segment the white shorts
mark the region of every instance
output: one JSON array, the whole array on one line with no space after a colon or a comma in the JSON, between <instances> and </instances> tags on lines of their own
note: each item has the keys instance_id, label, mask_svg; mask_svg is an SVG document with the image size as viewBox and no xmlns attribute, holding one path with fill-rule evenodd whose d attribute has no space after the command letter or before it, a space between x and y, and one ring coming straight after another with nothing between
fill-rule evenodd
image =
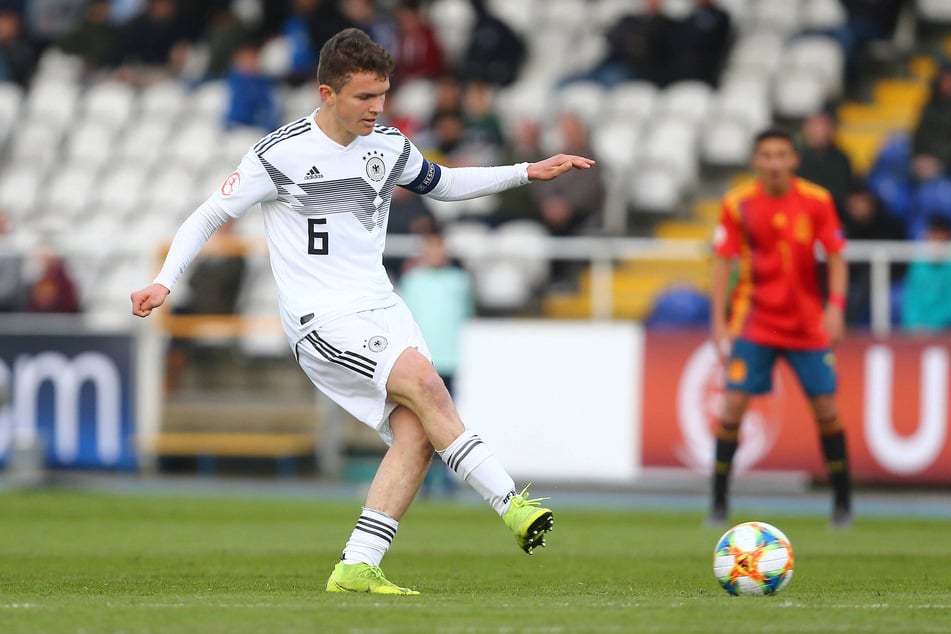
<instances>
[{"instance_id":1,"label":"white shorts","mask_svg":"<svg viewBox=\"0 0 951 634\"><path fill-rule=\"evenodd\" d=\"M387 401L386 384L391 370L400 354L408 348L414 348L431 361L431 356L422 334L407 306L400 298L390 307L359 312L332 320L316 329L298 342L295 350L300 366L319 390L362 422L375 429L388 446L394 440L388 418L397 404Z\"/></svg>"}]
</instances>

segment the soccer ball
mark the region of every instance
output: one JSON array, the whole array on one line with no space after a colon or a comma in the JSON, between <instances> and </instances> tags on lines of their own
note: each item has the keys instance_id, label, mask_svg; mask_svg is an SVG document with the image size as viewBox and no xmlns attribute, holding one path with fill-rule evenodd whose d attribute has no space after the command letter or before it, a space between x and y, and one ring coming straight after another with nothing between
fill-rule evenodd
<instances>
[{"instance_id":1,"label":"soccer ball","mask_svg":"<svg viewBox=\"0 0 951 634\"><path fill-rule=\"evenodd\" d=\"M713 568L715 576L723 588L732 595L753 595L760 596L774 594L784 589L793 576L794 558L792 547L787 537L777 528L765 522L745 522L731 528L718 540L713 557Z\"/></svg>"}]
</instances>

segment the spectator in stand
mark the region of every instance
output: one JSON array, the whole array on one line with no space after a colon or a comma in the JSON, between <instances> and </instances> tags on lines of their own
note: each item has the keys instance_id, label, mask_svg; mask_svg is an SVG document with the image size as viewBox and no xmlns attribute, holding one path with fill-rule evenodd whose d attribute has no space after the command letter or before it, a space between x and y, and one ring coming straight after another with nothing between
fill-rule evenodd
<instances>
[{"instance_id":1,"label":"spectator in stand","mask_svg":"<svg viewBox=\"0 0 951 634\"><path fill-rule=\"evenodd\" d=\"M831 34L842 46L845 56L845 78L847 86L852 86L858 78L861 55L868 44L874 41L888 39L893 36L905 0L840 0L846 11L846 20L842 25L834 29Z\"/></svg>"},{"instance_id":2,"label":"spectator in stand","mask_svg":"<svg viewBox=\"0 0 951 634\"><path fill-rule=\"evenodd\" d=\"M120 77L125 77L134 82L141 81L142 67L158 69L176 74L181 70L187 50L187 30L184 23L178 19L178 11L176 3L172 0L150 0L145 12L121 27L117 52L117 60L120 67Z\"/></svg>"},{"instance_id":3,"label":"spectator in stand","mask_svg":"<svg viewBox=\"0 0 951 634\"><path fill-rule=\"evenodd\" d=\"M473 81L465 86L462 101L462 110L466 137L473 153L474 164L483 165L491 165L499 163L503 158L505 140L501 122L494 108L492 87L485 82Z\"/></svg>"},{"instance_id":4,"label":"spectator in stand","mask_svg":"<svg viewBox=\"0 0 951 634\"><path fill-rule=\"evenodd\" d=\"M406 303L415 318L432 355L432 363L450 394L454 395L454 379L460 361L459 347L463 325L475 315L475 301L471 281L467 272L450 258L443 236L438 226L423 237L423 245L420 257L410 262L397 287L397 293ZM435 487L436 482L441 482L446 493L451 493L454 489L452 475L442 461L436 461L430 467L422 486L422 494L429 494Z\"/></svg>"},{"instance_id":5,"label":"spectator in stand","mask_svg":"<svg viewBox=\"0 0 951 634\"><path fill-rule=\"evenodd\" d=\"M316 70L318 48L312 40L310 29L310 24L319 0L293 0L290 13L283 21L281 27L281 34L286 40L289 45L290 53L289 68L287 80L293 84L299 84L308 80Z\"/></svg>"},{"instance_id":6,"label":"spectator in stand","mask_svg":"<svg viewBox=\"0 0 951 634\"><path fill-rule=\"evenodd\" d=\"M220 78L226 76L232 68L232 62L239 49L246 44L250 35L248 28L233 11L226 7L221 7L212 13L205 28L204 37L208 46L208 63L205 73L207 78Z\"/></svg>"},{"instance_id":7,"label":"spectator in stand","mask_svg":"<svg viewBox=\"0 0 951 634\"><path fill-rule=\"evenodd\" d=\"M398 293L408 305L416 320L432 353L432 362L450 393L454 394L453 385L454 378L459 362L459 337L463 324L475 314L475 303L468 273L450 258L441 229L437 226L423 237L422 251L419 258L408 263L398 285Z\"/></svg>"},{"instance_id":8,"label":"spectator in stand","mask_svg":"<svg viewBox=\"0 0 951 634\"><path fill-rule=\"evenodd\" d=\"M800 148L800 164L797 171L798 175L829 190L841 214L842 204L851 185L853 175L850 160L834 141L836 125L830 112L823 110L810 115L803 124Z\"/></svg>"},{"instance_id":9,"label":"spectator in stand","mask_svg":"<svg viewBox=\"0 0 951 634\"><path fill-rule=\"evenodd\" d=\"M379 44L392 54L396 50L397 44L396 26L388 13L379 11L376 2L372 0L341 0L340 9L344 16L358 28L364 31L371 39Z\"/></svg>"},{"instance_id":10,"label":"spectator in stand","mask_svg":"<svg viewBox=\"0 0 951 634\"><path fill-rule=\"evenodd\" d=\"M15 11L6 10L0 12L0 81L14 82L25 87L29 82L35 70L38 59L38 52L36 43L31 39L24 29L22 17Z\"/></svg>"},{"instance_id":11,"label":"spectator in stand","mask_svg":"<svg viewBox=\"0 0 951 634\"><path fill-rule=\"evenodd\" d=\"M232 66L227 78L230 95L229 105L225 118L226 127L249 126L263 128L268 130L275 129L280 125L280 109L275 81L261 72L259 65L259 48L256 42L247 42L239 48L234 56Z\"/></svg>"},{"instance_id":12,"label":"spectator in stand","mask_svg":"<svg viewBox=\"0 0 951 634\"><path fill-rule=\"evenodd\" d=\"M394 56L396 65L395 76L396 82L405 82L412 79L433 79L445 73L447 69L444 52L433 28L422 13L420 0L401 0L393 13L394 19L397 29L397 44Z\"/></svg>"},{"instance_id":13,"label":"spectator in stand","mask_svg":"<svg viewBox=\"0 0 951 634\"><path fill-rule=\"evenodd\" d=\"M888 213L873 192L861 181L855 181L844 198L841 210L845 235L849 241L878 240L898 241L906 239L906 231L903 223ZM848 323L868 323L870 315L871 281L871 269L868 261L849 262L849 283L846 298L845 318ZM899 281L904 273L904 266L895 263L891 270L891 281Z\"/></svg>"},{"instance_id":14,"label":"spectator in stand","mask_svg":"<svg viewBox=\"0 0 951 634\"><path fill-rule=\"evenodd\" d=\"M716 4L713 0L695 0L693 10L684 20L676 25L674 38L667 47L671 54L670 81L699 80L715 87L718 83L720 74L730 45L732 29L730 15Z\"/></svg>"},{"instance_id":15,"label":"spectator in stand","mask_svg":"<svg viewBox=\"0 0 951 634\"><path fill-rule=\"evenodd\" d=\"M92 0L85 10L83 17L73 29L57 40L56 46L66 53L81 56L86 72L94 71L109 66L115 58L118 34L117 28L110 20L108 0Z\"/></svg>"},{"instance_id":16,"label":"spectator in stand","mask_svg":"<svg viewBox=\"0 0 951 634\"><path fill-rule=\"evenodd\" d=\"M81 312L75 284L67 270L64 260L54 252L46 247L39 251L40 272L39 277L30 285L26 308L28 312L41 313L77 313Z\"/></svg>"},{"instance_id":17,"label":"spectator in stand","mask_svg":"<svg viewBox=\"0 0 951 634\"><path fill-rule=\"evenodd\" d=\"M913 137L913 148L912 171L919 181L929 180L943 174L948 174L951 169L951 63L944 63L935 81L930 99L923 110Z\"/></svg>"},{"instance_id":18,"label":"spectator in stand","mask_svg":"<svg viewBox=\"0 0 951 634\"><path fill-rule=\"evenodd\" d=\"M503 149L503 163L535 162L542 153L540 147L540 129L539 124L536 120L529 118L523 118L517 122L513 131L506 139L506 143ZM499 205L497 210L487 218L488 225L495 227L511 220L530 219L537 220L535 213L535 204L532 190L528 188L514 188L498 194Z\"/></svg>"},{"instance_id":19,"label":"spectator in stand","mask_svg":"<svg viewBox=\"0 0 951 634\"><path fill-rule=\"evenodd\" d=\"M649 81L659 85L666 85L669 80L669 50L674 34L674 22L663 13L661 0L645 0L643 13L624 15L606 31L607 54L595 67L583 73L563 79L563 84L575 81L597 81L609 87L624 81L639 79Z\"/></svg>"},{"instance_id":20,"label":"spectator in stand","mask_svg":"<svg viewBox=\"0 0 951 634\"><path fill-rule=\"evenodd\" d=\"M472 28L470 39L461 63L460 73L464 80L484 82L494 85L507 86L515 81L526 56L526 46L520 35L515 32L508 24L491 13L487 6L487 0L470 0L475 16L475 22Z\"/></svg>"},{"instance_id":21,"label":"spectator in stand","mask_svg":"<svg viewBox=\"0 0 951 634\"><path fill-rule=\"evenodd\" d=\"M933 333L951 328L951 260L948 250L951 245L951 223L944 217L932 217L929 222L925 240L926 256L911 263L905 280L902 319L903 326L906 330L924 333Z\"/></svg>"},{"instance_id":22,"label":"spectator in stand","mask_svg":"<svg viewBox=\"0 0 951 634\"><path fill-rule=\"evenodd\" d=\"M325 42L338 32L344 29L356 26L344 13L340 8L338 0L316 0L316 5L310 14L309 31L310 38L319 62L319 52ZM312 76L305 79L312 80Z\"/></svg>"},{"instance_id":23,"label":"spectator in stand","mask_svg":"<svg viewBox=\"0 0 951 634\"><path fill-rule=\"evenodd\" d=\"M597 229L600 223L600 214L605 194L603 183L599 171L590 171L581 178L576 177L582 172L564 175L572 178L562 178L560 184L553 181L539 184L532 190L539 219L553 236L571 236L583 231ZM566 112L558 115L557 126L560 138L558 152L570 153L578 152L585 156L594 156L589 140L587 129L582 119L576 113Z\"/></svg>"}]
</instances>

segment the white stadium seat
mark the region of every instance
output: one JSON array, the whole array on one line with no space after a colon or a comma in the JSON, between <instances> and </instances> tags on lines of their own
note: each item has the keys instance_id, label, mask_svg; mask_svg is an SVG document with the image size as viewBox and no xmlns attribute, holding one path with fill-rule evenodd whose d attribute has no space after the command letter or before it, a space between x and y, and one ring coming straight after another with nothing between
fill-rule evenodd
<instances>
[{"instance_id":1,"label":"white stadium seat","mask_svg":"<svg viewBox=\"0 0 951 634\"><path fill-rule=\"evenodd\" d=\"M487 256L489 247L490 235L489 228L484 223L471 221L460 221L445 225L444 234L447 247L450 253L461 261L467 269L471 269Z\"/></svg>"},{"instance_id":2,"label":"white stadium seat","mask_svg":"<svg viewBox=\"0 0 951 634\"><path fill-rule=\"evenodd\" d=\"M440 44L450 60L456 61L460 59L468 42L475 16L472 8L468 0L440 0L429 7L428 16Z\"/></svg>"},{"instance_id":3,"label":"white stadium seat","mask_svg":"<svg viewBox=\"0 0 951 634\"><path fill-rule=\"evenodd\" d=\"M66 158L69 163L80 165L88 169L97 170L110 160L115 151L112 145L114 137L113 129L102 124L97 121L85 122L72 129L67 142Z\"/></svg>"},{"instance_id":4,"label":"white stadium seat","mask_svg":"<svg viewBox=\"0 0 951 634\"><path fill-rule=\"evenodd\" d=\"M58 169L53 169L47 177L47 182L38 205L42 216L69 221L74 220L78 215L91 202L93 190L96 183L96 170L90 169L80 165L74 165Z\"/></svg>"},{"instance_id":5,"label":"white stadium seat","mask_svg":"<svg viewBox=\"0 0 951 634\"><path fill-rule=\"evenodd\" d=\"M116 163L124 165L133 164L140 166L144 170L157 163L171 135L173 120L153 117L144 117L126 129L118 140L114 153Z\"/></svg>"},{"instance_id":6,"label":"white stadium seat","mask_svg":"<svg viewBox=\"0 0 951 634\"><path fill-rule=\"evenodd\" d=\"M701 137L701 157L705 163L719 167L739 167L747 164L752 147L752 141L757 129L751 126L748 121L732 116L722 116L717 118L705 125Z\"/></svg>"},{"instance_id":7,"label":"white stadium seat","mask_svg":"<svg viewBox=\"0 0 951 634\"><path fill-rule=\"evenodd\" d=\"M218 122L199 118L189 122L174 132L172 138L165 147L161 158L174 164L196 171L200 171L215 159L215 151L219 149L219 142L223 134L223 130Z\"/></svg>"},{"instance_id":8,"label":"white stadium seat","mask_svg":"<svg viewBox=\"0 0 951 634\"><path fill-rule=\"evenodd\" d=\"M925 22L931 22L943 24L951 24L951 4L944 0L918 0L915 4L918 17Z\"/></svg>"},{"instance_id":9,"label":"white stadium seat","mask_svg":"<svg viewBox=\"0 0 951 634\"><path fill-rule=\"evenodd\" d=\"M0 179L0 206L11 215L18 225L28 222L38 198L42 177L42 173L33 166L28 164L22 165L15 164L3 170Z\"/></svg>"},{"instance_id":10,"label":"white stadium seat","mask_svg":"<svg viewBox=\"0 0 951 634\"><path fill-rule=\"evenodd\" d=\"M745 76L753 75L770 77L779 65L786 39L783 35L771 32L754 32L741 36L734 46L728 58L725 75L735 72Z\"/></svg>"},{"instance_id":11,"label":"white stadium seat","mask_svg":"<svg viewBox=\"0 0 951 634\"><path fill-rule=\"evenodd\" d=\"M506 129L512 131L521 119L529 119L539 122L548 119L551 112L551 84L544 82L525 80L500 90L496 96L496 109Z\"/></svg>"},{"instance_id":12,"label":"white stadium seat","mask_svg":"<svg viewBox=\"0 0 951 634\"><path fill-rule=\"evenodd\" d=\"M681 81L673 84L664 89L660 94L657 111L665 115L671 115L684 117L697 124L707 116L712 100L712 89L706 83L698 81Z\"/></svg>"},{"instance_id":13,"label":"white stadium seat","mask_svg":"<svg viewBox=\"0 0 951 634\"><path fill-rule=\"evenodd\" d=\"M607 170L620 175L630 174L636 163L642 133L640 124L630 122L625 119L606 118L594 127L591 136L592 149L600 164Z\"/></svg>"},{"instance_id":14,"label":"white stadium seat","mask_svg":"<svg viewBox=\"0 0 951 634\"><path fill-rule=\"evenodd\" d=\"M549 273L549 259L552 254L549 247L549 236L547 230L538 222L526 219L507 222L495 229L489 243L490 259L494 261L505 260L518 264L522 268L531 284L536 287L547 280Z\"/></svg>"},{"instance_id":15,"label":"white stadium seat","mask_svg":"<svg viewBox=\"0 0 951 634\"><path fill-rule=\"evenodd\" d=\"M578 115L588 126L599 119L605 102L605 89L600 83L592 81L580 81L571 83L559 89L554 96L556 110L560 113L569 112Z\"/></svg>"},{"instance_id":16,"label":"white stadium seat","mask_svg":"<svg viewBox=\"0 0 951 634\"><path fill-rule=\"evenodd\" d=\"M513 2L510 0L488 0L488 6L491 13L503 21L510 27L517 32L522 33L526 32L530 29L536 18L535 6L533 0L523 0L519 2Z\"/></svg>"},{"instance_id":17,"label":"white stadium seat","mask_svg":"<svg viewBox=\"0 0 951 634\"><path fill-rule=\"evenodd\" d=\"M27 100L26 109L30 119L43 122L47 125L59 131L75 118L79 100L79 90L76 84L59 80L49 80L45 81L35 81L30 90Z\"/></svg>"},{"instance_id":18,"label":"white stadium seat","mask_svg":"<svg viewBox=\"0 0 951 634\"><path fill-rule=\"evenodd\" d=\"M630 81L617 84L605 95L605 110L608 118L621 118L634 122L642 122L652 115L657 104L659 96L659 91L655 85L645 81Z\"/></svg>"},{"instance_id":19,"label":"white stadium seat","mask_svg":"<svg viewBox=\"0 0 951 634\"><path fill-rule=\"evenodd\" d=\"M16 165L30 165L42 173L51 167L58 154L59 147L62 137L62 129L56 126L48 125L45 121L28 118L21 121L14 133L11 143L10 160Z\"/></svg>"},{"instance_id":20,"label":"white stadium seat","mask_svg":"<svg viewBox=\"0 0 951 634\"><path fill-rule=\"evenodd\" d=\"M125 126L132 116L136 109L138 96L135 91L130 85L115 81L103 81L92 85L82 98L81 108L85 122L94 122L104 126L108 126L113 130L117 130Z\"/></svg>"},{"instance_id":21,"label":"white stadium seat","mask_svg":"<svg viewBox=\"0 0 951 634\"><path fill-rule=\"evenodd\" d=\"M834 28L839 26L846 20L846 14L843 6L840 0L805 0L805 4L802 8L803 26L808 29L815 30L821 30Z\"/></svg>"},{"instance_id":22,"label":"white stadium seat","mask_svg":"<svg viewBox=\"0 0 951 634\"><path fill-rule=\"evenodd\" d=\"M810 72L804 71L797 71L777 75L774 86L774 106L777 113L781 116L789 118L803 118L821 109L824 105L826 97L826 87L822 78Z\"/></svg>"},{"instance_id":23,"label":"white stadium seat","mask_svg":"<svg viewBox=\"0 0 951 634\"><path fill-rule=\"evenodd\" d=\"M647 132L643 155L644 165L653 164L661 164L676 174L678 187L682 188L693 187L698 176L697 135L697 128L693 123L676 118L666 118L654 121Z\"/></svg>"},{"instance_id":24,"label":"white stadium seat","mask_svg":"<svg viewBox=\"0 0 951 634\"><path fill-rule=\"evenodd\" d=\"M488 260L481 265L473 273L475 295L477 304L483 308L492 311L517 311L525 308L532 296L533 290L533 285L531 277L522 267L519 263L506 260Z\"/></svg>"},{"instance_id":25,"label":"white stadium seat","mask_svg":"<svg viewBox=\"0 0 951 634\"><path fill-rule=\"evenodd\" d=\"M723 84L717 94L712 110L714 114L722 116L733 116L746 121L748 125L754 129L763 129L769 126L772 120L772 108L769 83L756 79L747 78L740 78Z\"/></svg>"},{"instance_id":26,"label":"white stadium seat","mask_svg":"<svg viewBox=\"0 0 951 634\"><path fill-rule=\"evenodd\" d=\"M388 98L387 109L391 116L399 116L408 118L423 126L429 122L435 108L436 84L432 80L424 79L414 79L401 84L390 98Z\"/></svg>"},{"instance_id":27,"label":"white stadium seat","mask_svg":"<svg viewBox=\"0 0 951 634\"><path fill-rule=\"evenodd\" d=\"M836 98L840 96L843 88L844 68L844 53L838 43L830 37L816 35L800 37L793 40L787 45L781 61L780 72L784 73L796 71L810 73L821 79L825 90L826 97Z\"/></svg>"},{"instance_id":28,"label":"white stadium seat","mask_svg":"<svg viewBox=\"0 0 951 634\"><path fill-rule=\"evenodd\" d=\"M783 34L792 34L800 28L802 23L800 0L757 0L752 5L752 24L754 29L772 31Z\"/></svg>"},{"instance_id":29,"label":"white stadium seat","mask_svg":"<svg viewBox=\"0 0 951 634\"><path fill-rule=\"evenodd\" d=\"M115 168L107 170L101 178L91 203L92 205L105 210L114 215L125 217L133 213L142 195L146 180L147 172L136 165L120 165Z\"/></svg>"},{"instance_id":30,"label":"white stadium seat","mask_svg":"<svg viewBox=\"0 0 951 634\"><path fill-rule=\"evenodd\" d=\"M680 190L677 180L677 176L674 172L659 165L654 165L644 169L638 170L631 181L629 199L634 209L638 211L653 213L671 213L675 212L680 202Z\"/></svg>"},{"instance_id":31,"label":"white stadium seat","mask_svg":"<svg viewBox=\"0 0 951 634\"><path fill-rule=\"evenodd\" d=\"M143 119L148 120L160 119L167 120L176 120L185 107L188 98L188 94L182 82L169 79L160 81L150 84L142 89L139 100L139 107Z\"/></svg>"},{"instance_id":32,"label":"white stadium seat","mask_svg":"<svg viewBox=\"0 0 951 634\"><path fill-rule=\"evenodd\" d=\"M222 80L211 80L203 83L194 88L187 98L186 112L190 120L202 120L221 125L228 106L230 95L227 83Z\"/></svg>"}]
</instances>

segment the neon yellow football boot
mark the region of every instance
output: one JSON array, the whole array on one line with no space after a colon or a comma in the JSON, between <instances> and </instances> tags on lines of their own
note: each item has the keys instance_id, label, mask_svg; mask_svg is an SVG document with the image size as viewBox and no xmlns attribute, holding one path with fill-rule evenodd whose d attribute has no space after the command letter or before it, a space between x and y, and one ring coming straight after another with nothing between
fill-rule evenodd
<instances>
[{"instance_id":1,"label":"neon yellow football boot","mask_svg":"<svg viewBox=\"0 0 951 634\"><path fill-rule=\"evenodd\" d=\"M381 569L377 566L373 566L363 563L347 564L340 560L336 565L327 583L326 592L351 592L400 595L420 595L418 591L399 586L386 579Z\"/></svg>"},{"instance_id":2,"label":"neon yellow football boot","mask_svg":"<svg viewBox=\"0 0 951 634\"><path fill-rule=\"evenodd\" d=\"M528 499L526 495L529 487L525 486L521 493L513 497L508 508L502 517L504 522L514 534L517 544L527 553L531 555L536 547L545 547L545 536L546 532L553 530L553 515L551 510L540 506L540 502L549 498L542 498Z\"/></svg>"}]
</instances>

